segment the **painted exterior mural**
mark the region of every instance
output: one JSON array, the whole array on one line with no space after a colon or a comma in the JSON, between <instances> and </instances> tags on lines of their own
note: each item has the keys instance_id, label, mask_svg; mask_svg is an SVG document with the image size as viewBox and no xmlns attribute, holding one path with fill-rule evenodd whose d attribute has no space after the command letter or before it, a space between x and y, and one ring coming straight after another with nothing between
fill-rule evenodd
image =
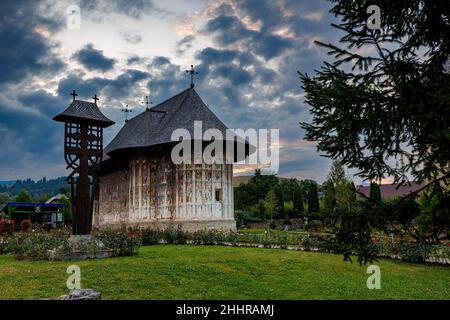
<instances>
[{"instance_id":1,"label":"painted exterior mural","mask_svg":"<svg viewBox=\"0 0 450 320\"><path fill-rule=\"evenodd\" d=\"M94 205L94 225L118 224L122 223L143 226L151 225L180 224L186 230L193 231L208 228L231 230L236 230L236 225L233 212L232 164L184 164L176 165L171 162L170 153L166 152L158 155L149 153L132 155L129 162L129 167L99 177L99 193Z\"/></svg>"}]
</instances>

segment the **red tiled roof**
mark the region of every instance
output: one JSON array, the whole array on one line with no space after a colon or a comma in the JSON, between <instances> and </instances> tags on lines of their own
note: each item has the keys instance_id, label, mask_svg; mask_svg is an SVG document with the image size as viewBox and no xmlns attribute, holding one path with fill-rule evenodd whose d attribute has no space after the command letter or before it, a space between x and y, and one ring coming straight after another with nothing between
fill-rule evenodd
<instances>
[{"instance_id":1,"label":"red tiled roof","mask_svg":"<svg viewBox=\"0 0 450 320\"><path fill-rule=\"evenodd\" d=\"M399 187L399 184L380 184L381 198L396 198L404 196L409 194L423 187L425 184L419 184L415 182L410 182L412 183L404 185ZM358 186L357 190L367 196L369 196L370 192L370 186Z\"/></svg>"}]
</instances>

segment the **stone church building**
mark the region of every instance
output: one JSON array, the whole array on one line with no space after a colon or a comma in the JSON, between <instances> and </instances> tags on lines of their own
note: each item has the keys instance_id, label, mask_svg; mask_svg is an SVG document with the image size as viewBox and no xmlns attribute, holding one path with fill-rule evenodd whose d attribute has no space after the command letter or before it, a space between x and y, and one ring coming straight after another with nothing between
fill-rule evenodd
<instances>
[{"instance_id":1,"label":"stone church building","mask_svg":"<svg viewBox=\"0 0 450 320\"><path fill-rule=\"evenodd\" d=\"M234 217L232 180L233 176L233 164L174 164L171 159L171 149L177 142L170 140L174 129L185 128L193 137L194 121L202 121L203 132L210 128L219 129L225 136L227 128L204 103L193 87L191 87L154 107L150 108L126 122L117 135L104 150L104 155L98 175L98 186L95 191L93 221L95 226L118 224L165 227L169 224L182 225L184 230L192 231L204 229L236 230L236 224Z\"/></svg>"}]
</instances>

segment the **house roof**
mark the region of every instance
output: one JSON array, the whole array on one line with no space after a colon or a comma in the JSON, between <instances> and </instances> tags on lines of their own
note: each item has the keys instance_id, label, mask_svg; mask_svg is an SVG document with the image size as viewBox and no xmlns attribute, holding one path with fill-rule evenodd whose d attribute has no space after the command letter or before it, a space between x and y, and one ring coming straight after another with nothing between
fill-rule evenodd
<instances>
[{"instance_id":1,"label":"house roof","mask_svg":"<svg viewBox=\"0 0 450 320\"><path fill-rule=\"evenodd\" d=\"M61 194L58 194L52 197L44 203L46 203L47 204L55 202L53 201L58 201L62 199L64 196L65 198L65 195L60 193Z\"/></svg>"},{"instance_id":2,"label":"house roof","mask_svg":"<svg viewBox=\"0 0 450 320\"><path fill-rule=\"evenodd\" d=\"M150 109L145 111L128 121L105 149L105 159L116 151L133 148L142 148L175 142L171 138L173 131L177 129L186 129L193 138L194 134L194 121L202 121L202 134L209 129L218 129L225 137L227 128L223 122L208 108L197 93L193 88L189 88Z\"/></svg>"},{"instance_id":3,"label":"house roof","mask_svg":"<svg viewBox=\"0 0 450 320\"><path fill-rule=\"evenodd\" d=\"M411 182L405 185L395 184L380 184L381 198L396 198L405 196L411 193L416 191L424 186L424 184L420 184L415 182ZM358 186L357 191L358 191L369 197L370 193L370 186Z\"/></svg>"},{"instance_id":4,"label":"house roof","mask_svg":"<svg viewBox=\"0 0 450 320\"><path fill-rule=\"evenodd\" d=\"M107 127L112 125L115 123L109 119L103 114L95 103L79 100L74 100L67 109L53 118L53 120L63 122L86 122L95 124L103 127Z\"/></svg>"}]
</instances>

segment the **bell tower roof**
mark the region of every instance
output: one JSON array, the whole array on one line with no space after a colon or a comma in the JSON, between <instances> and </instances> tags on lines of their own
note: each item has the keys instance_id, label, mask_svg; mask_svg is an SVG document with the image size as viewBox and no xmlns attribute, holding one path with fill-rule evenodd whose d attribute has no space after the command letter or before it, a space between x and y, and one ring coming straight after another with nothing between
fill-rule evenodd
<instances>
[{"instance_id":1,"label":"bell tower roof","mask_svg":"<svg viewBox=\"0 0 450 320\"><path fill-rule=\"evenodd\" d=\"M109 119L101 112L96 103L93 103L81 100L74 100L69 106L66 110L54 117L53 120L61 122L87 123L97 125L103 127L108 127L114 124L115 122Z\"/></svg>"}]
</instances>

